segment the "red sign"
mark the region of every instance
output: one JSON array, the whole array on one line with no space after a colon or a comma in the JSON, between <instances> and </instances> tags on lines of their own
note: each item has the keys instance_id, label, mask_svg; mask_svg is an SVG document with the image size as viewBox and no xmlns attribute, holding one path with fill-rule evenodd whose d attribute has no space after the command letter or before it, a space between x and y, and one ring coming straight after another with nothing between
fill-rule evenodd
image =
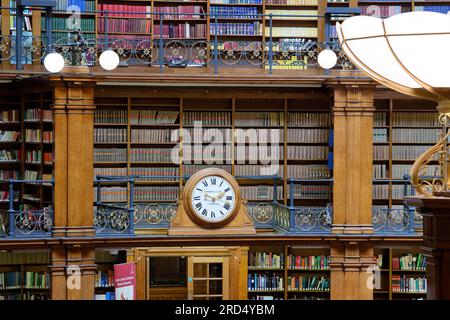
<instances>
[{"instance_id":1,"label":"red sign","mask_svg":"<svg viewBox=\"0 0 450 320\"><path fill-rule=\"evenodd\" d=\"M122 264L118 264L114 265L114 276L115 296L115 300L135 300L136 276L136 267L135 263L126 263Z\"/></svg>"}]
</instances>

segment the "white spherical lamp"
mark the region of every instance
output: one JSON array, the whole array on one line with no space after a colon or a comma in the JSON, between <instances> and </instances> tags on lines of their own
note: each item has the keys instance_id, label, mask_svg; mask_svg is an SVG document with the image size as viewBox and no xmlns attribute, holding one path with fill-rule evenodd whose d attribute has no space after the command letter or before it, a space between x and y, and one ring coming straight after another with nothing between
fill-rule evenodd
<instances>
[{"instance_id":1,"label":"white spherical lamp","mask_svg":"<svg viewBox=\"0 0 450 320\"><path fill-rule=\"evenodd\" d=\"M61 55L61 54L54 52L47 54L45 58L44 59L44 65L47 71L51 73L57 73L61 71L64 67L65 64L64 59Z\"/></svg>"},{"instance_id":2,"label":"white spherical lamp","mask_svg":"<svg viewBox=\"0 0 450 320\"><path fill-rule=\"evenodd\" d=\"M99 58L99 61L102 68L109 71L114 70L119 64L119 57L115 51L109 49L103 52L102 52Z\"/></svg>"},{"instance_id":3,"label":"white spherical lamp","mask_svg":"<svg viewBox=\"0 0 450 320\"><path fill-rule=\"evenodd\" d=\"M337 56L336 55L333 51L329 49L325 49L320 52L318 56L318 64L324 69L329 69L333 68L336 64L337 60Z\"/></svg>"}]
</instances>

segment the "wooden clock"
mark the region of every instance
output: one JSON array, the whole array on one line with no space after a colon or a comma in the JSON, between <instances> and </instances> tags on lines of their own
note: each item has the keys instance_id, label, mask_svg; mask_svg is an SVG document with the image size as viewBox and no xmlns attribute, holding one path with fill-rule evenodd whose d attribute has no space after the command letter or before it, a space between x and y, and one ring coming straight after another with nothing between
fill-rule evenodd
<instances>
[{"instance_id":1,"label":"wooden clock","mask_svg":"<svg viewBox=\"0 0 450 320\"><path fill-rule=\"evenodd\" d=\"M208 168L199 171L192 175L184 187L181 199L179 201L175 217L171 220L170 227L168 231L168 235L184 235L191 234L195 235L208 234L256 234L253 223L249 216L240 194L239 186L234 177L224 170L216 168Z\"/></svg>"}]
</instances>

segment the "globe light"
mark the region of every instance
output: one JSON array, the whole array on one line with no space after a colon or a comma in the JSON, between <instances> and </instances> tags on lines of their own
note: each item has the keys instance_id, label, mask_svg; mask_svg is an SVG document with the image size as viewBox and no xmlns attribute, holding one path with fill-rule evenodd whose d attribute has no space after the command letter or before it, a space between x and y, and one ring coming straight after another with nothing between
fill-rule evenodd
<instances>
[{"instance_id":1,"label":"globe light","mask_svg":"<svg viewBox=\"0 0 450 320\"><path fill-rule=\"evenodd\" d=\"M336 64L337 60L337 56L336 55L333 51L329 49L325 49L320 52L318 56L318 64L324 69L329 69L333 68Z\"/></svg>"},{"instance_id":2,"label":"globe light","mask_svg":"<svg viewBox=\"0 0 450 320\"><path fill-rule=\"evenodd\" d=\"M110 49L106 50L107 51L102 52L99 58L99 62L102 68L109 71L114 70L119 64L119 57L116 52Z\"/></svg>"},{"instance_id":3,"label":"globe light","mask_svg":"<svg viewBox=\"0 0 450 320\"><path fill-rule=\"evenodd\" d=\"M61 54L54 52L50 52L52 53L47 54L45 58L44 59L44 65L47 71L51 73L57 73L61 71L64 67L65 64L64 59L61 55Z\"/></svg>"}]
</instances>

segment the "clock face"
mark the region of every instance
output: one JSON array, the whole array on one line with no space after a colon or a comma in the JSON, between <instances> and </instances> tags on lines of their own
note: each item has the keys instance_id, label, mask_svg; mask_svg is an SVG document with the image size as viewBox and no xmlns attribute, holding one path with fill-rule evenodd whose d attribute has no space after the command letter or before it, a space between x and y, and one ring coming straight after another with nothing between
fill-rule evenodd
<instances>
[{"instance_id":1,"label":"clock face","mask_svg":"<svg viewBox=\"0 0 450 320\"><path fill-rule=\"evenodd\" d=\"M227 180L220 176L210 175L202 178L193 186L191 193L191 203L194 213L201 219L213 223L221 222L232 214L236 205L236 196L235 191L232 186Z\"/></svg>"}]
</instances>

